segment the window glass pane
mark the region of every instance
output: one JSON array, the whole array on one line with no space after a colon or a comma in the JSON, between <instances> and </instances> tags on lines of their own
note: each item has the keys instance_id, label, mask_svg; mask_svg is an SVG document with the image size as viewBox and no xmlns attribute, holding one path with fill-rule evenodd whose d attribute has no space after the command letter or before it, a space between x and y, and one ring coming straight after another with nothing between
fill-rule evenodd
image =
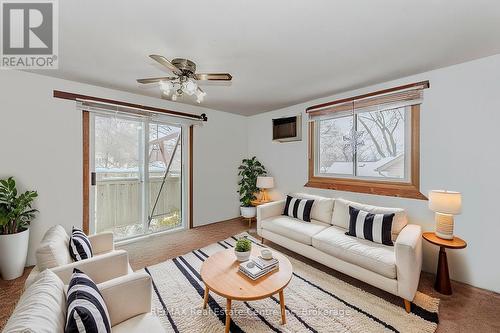
<instances>
[{"instance_id":1,"label":"window glass pane","mask_svg":"<svg viewBox=\"0 0 500 333\"><path fill-rule=\"evenodd\" d=\"M357 115L357 176L383 178L388 178L405 179L405 127L406 117L405 108L398 108L398 109L361 113Z\"/></svg>"},{"instance_id":2,"label":"window glass pane","mask_svg":"<svg viewBox=\"0 0 500 333\"><path fill-rule=\"evenodd\" d=\"M319 121L319 150L318 169L319 173L349 175L353 175L353 148L352 144L353 122L353 117L351 116L346 117L324 120Z\"/></svg>"},{"instance_id":3,"label":"window glass pane","mask_svg":"<svg viewBox=\"0 0 500 333\"><path fill-rule=\"evenodd\" d=\"M95 232L112 231L116 240L144 234L141 211L142 192L141 187L141 161L140 144L143 131L142 123L139 121L116 117L107 117L95 116L94 138L95 142L95 169L96 175L95 198Z\"/></svg>"},{"instance_id":4,"label":"window glass pane","mask_svg":"<svg viewBox=\"0 0 500 333\"><path fill-rule=\"evenodd\" d=\"M175 126L157 123L151 123L149 130L150 137L149 146L149 209L148 214L151 218L149 226L149 230L153 232L171 229L181 226L182 222L181 215L182 190L181 177L181 128ZM170 162L170 167L166 179L164 175Z\"/></svg>"}]
</instances>

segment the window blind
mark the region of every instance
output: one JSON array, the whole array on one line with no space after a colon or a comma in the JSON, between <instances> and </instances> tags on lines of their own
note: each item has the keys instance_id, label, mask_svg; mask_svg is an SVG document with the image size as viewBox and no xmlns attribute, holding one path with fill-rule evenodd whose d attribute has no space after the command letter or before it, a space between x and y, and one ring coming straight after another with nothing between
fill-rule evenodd
<instances>
[{"instance_id":1,"label":"window blind","mask_svg":"<svg viewBox=\"0 0 500 333\"><path fill-rule=\"evenodd\" d=\"M175 125L194 125L203 126L203 120L185 118L180 116L171 116L166 114L153 112L151 111L138 108L124 106L107 103L83 100L77 100L77 108L80 110L105 115L114 115L119 114L121 117L137 119L139 118L144 119L148 119L154 121L158 121Z\"/></svg>"},{"instance_id":2,"label":"window blind","mask_svg":"<svg viewBox=\"0 0 500 333\"><path fill-rule=\"evenodd\" d=\"M420 85L416 84L402 86L402 89L394 88L388 89L379 93L376 92L356 97L339 100L308 108L307 111L310 120L315 120L327 118L335 118L358 113L380 111L421 104L423 100L423 89L429 86L427 81Z\"/></svg>"}]
</instances>

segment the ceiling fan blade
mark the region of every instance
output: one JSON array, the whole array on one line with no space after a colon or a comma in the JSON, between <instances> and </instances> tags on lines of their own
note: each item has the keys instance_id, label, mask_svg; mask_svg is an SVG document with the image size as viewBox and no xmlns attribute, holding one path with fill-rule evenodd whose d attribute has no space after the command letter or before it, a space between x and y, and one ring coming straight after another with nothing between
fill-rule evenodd
<instances>
[{"instance_id":1,"label":"ceiling fan blade","mask_svg":"<svg viewBox=\"0 0 500 333\"><path fill-rule=\"evenodd\" d=\"M137 79L137 82L143 84L157 83L163 81L174 80L177 78L175 77L159 77L155 78L151 78Z\"/></svg>"},{"instance_id":2,"label":"ceiling fan blade","mask_svg":"<svg viewBox=\"0 0 500 333\"><path fill-rule=\"evenodd\" d=\"M233 79L232 78L231 74L227 73L196 73L195 76L196 80L202 80L221 81L230 81Z\"/></svg>"},{"instance_id":3,"label":"ceiling fan blade","mask_svg":"<svg viewBox=\"0 0 500 333\"><path fill-rule=\"evenodd\" d=\"M168 60L164 57L160 55L149 55L149 57L170 70L175 74L180 75L182 74L182 71L175 66Z\"/></svg>"}]
</instances>

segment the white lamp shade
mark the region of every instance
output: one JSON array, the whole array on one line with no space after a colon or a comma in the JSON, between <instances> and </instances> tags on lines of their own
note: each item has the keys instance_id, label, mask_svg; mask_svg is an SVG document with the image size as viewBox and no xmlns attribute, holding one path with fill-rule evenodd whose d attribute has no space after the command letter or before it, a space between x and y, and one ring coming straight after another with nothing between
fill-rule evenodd
<instances>
[{"instance_id":1,"label":"white lamp shade","mask_svg":"<svg viewBox=\"0 0 500 333\"><path fill-rule=\"evenodd\" d=\"M256 182L257 188L266 189L273 188L274 186L274 181L273 177L258 177Z\"/></svg>"},{"instance_id":2,"label":"white lamp shade","mask_svg":"<svg viewBox=\"0 0 500 333\"><path fill-rule=\"evenodd\" d=\"M435 212L445 214L449 214L456 215L461 213L461 193L459 192L440 190L433 190L429 192L429 209Z\"/></svg>"}]
</instances>

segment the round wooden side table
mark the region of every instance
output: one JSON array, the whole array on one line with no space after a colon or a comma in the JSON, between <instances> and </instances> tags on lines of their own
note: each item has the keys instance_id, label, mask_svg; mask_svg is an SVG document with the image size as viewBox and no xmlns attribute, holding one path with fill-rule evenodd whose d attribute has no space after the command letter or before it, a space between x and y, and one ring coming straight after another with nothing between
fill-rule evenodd
<instances>
[{"instance_id":1,"label":"round wooden side table","mask_svg":"<svg viewBox=\"0 0 500 333\"><path fill-rule=\"evenodd\" d=\"M462 249L466 247L467 243L462 239L458 237L454 237L453 239L449 240L439 238L434 232L423 232L423 238L427 241L435 245L440 246L439 256L438 261L435 284L434 285L435 290L442 294L448 295L452 295L452 290L449 276L449 272L446 253L445 249Z\"/></svg>"}]
</instances>

